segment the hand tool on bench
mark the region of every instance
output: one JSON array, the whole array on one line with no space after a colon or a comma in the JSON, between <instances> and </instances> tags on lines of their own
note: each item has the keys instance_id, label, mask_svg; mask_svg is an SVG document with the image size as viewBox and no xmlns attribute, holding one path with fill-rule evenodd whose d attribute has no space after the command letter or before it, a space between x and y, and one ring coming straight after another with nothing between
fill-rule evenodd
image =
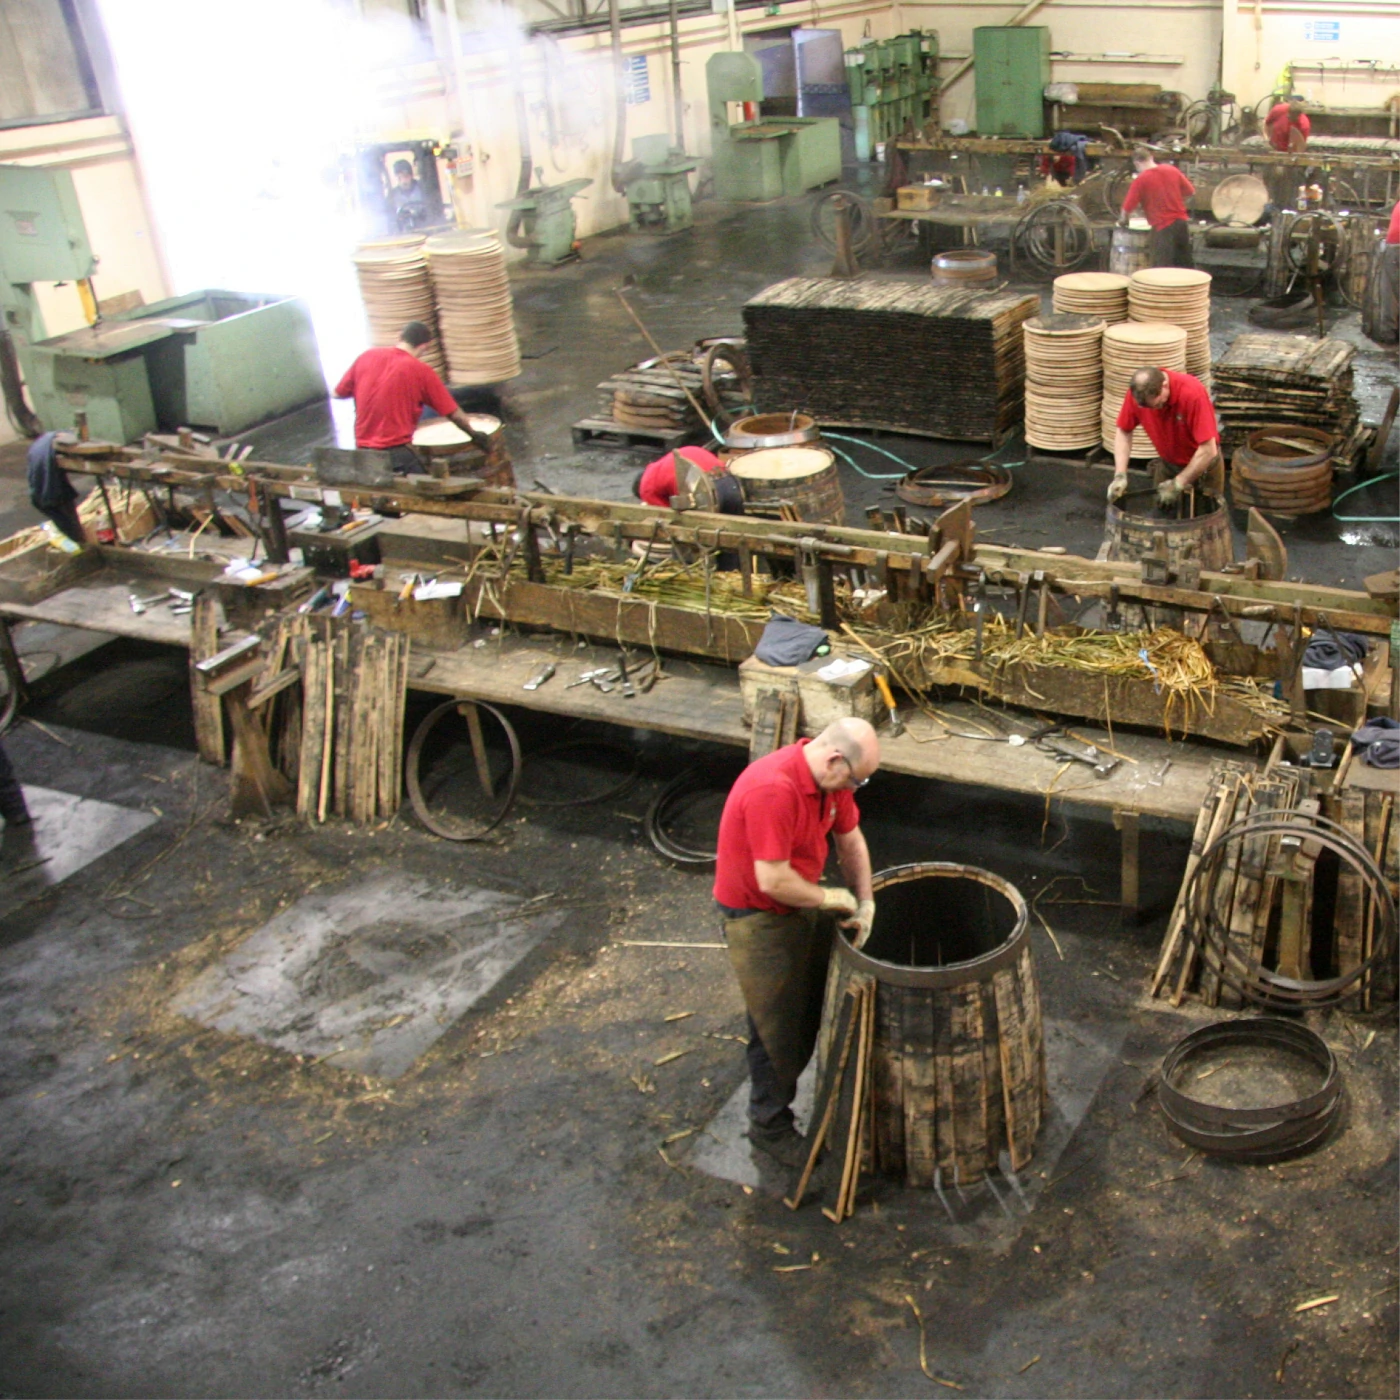
<instances>
[{"instance_id":1,"label":"hand tool on bench","mask_svg":"<svg viewBox=\"0 0 1400 1400\"><path fill-rule=\"evenodd\" d=\"M889 737L896 738L903 734L905 727L900 717L891 689L883 672L876 670L874 677L875 683L888 709L890 721Z\"/></svg>"}]
</instances>

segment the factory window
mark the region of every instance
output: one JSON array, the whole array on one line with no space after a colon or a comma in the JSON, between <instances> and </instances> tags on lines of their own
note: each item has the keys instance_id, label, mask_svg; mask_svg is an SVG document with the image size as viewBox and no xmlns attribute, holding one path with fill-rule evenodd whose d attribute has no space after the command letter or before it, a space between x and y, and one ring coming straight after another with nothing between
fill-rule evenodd
<instances>
[{"instance_id":1,"label":"factory window","mask_svg":"<svg viewBox=\"0 0 1400 1400\"><path fill-rule=\"evenodd\" d=\"M5 0L0 6L0 127L20 126L72 119L101 113L104 106L79 19L77 0Z\"/></svg>"}]
</instances>

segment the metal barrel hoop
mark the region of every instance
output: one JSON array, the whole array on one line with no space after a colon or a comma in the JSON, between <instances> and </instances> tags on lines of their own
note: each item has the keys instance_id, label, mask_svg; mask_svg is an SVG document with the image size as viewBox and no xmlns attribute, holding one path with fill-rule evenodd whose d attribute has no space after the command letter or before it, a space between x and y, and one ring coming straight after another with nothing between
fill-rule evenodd
<instances>
[{"instance_id":1,"label":"metal barrel hoop","mask_svg":"<svg viewBox=\"0 0 1400 1400\"><path fill-rule=\"evenodd\" d=\"M1366 847L1331 819L1295 808L1264 814L1252 814L1229 826L1204 850L1186 886L1182 899L1188 914L1186 932L1202 961L1228 986L1253 1003L1276 1009L1294 1009L1334 1005L1387 958L1397 933L1397 909L1382 872ZM1355 867L1379 915L1373 952L1349 973L1326 979L1293 979L1244 963L1230 945L1229 932L1221 924L1213 909L1214 881L1228 845L1249 835L1293 835L1315 840Z\"/></svg>"},{"instance_id":2,"label":"metal barrel hoop","mask_svg":"<svg viewBox=\"0 0 1400 1400\"><path fill-rule=\"evenodd\" d=\"M518 737L511 723L499 709L485 702L464 697L445 701L427 714L414 732L405 760L406 784L414 814L426 829L446 840L461 843L481 842L503 821L513 806L523 764L522 752ZM457 713L465 704L486 711L502 726L511 754L511 766L507 787L499 811L477 830L466 832L437 818L429 809L421 787L420 774L422 751L429 736L448 713Z\"/></svg>"}]
</instances>

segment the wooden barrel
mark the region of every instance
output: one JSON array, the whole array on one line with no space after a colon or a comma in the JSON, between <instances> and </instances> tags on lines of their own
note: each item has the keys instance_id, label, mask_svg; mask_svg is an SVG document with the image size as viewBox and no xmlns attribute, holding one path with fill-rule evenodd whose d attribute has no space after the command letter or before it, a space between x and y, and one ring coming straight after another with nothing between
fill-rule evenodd
<instances>
[{"instance_id":1,"label":"wooden barrel","mask_svg":"<svg viewBox=\"0 0 1400 1400\"><path fill-rule=\"evenodd\" d=\"M736 420L725 432L725 445L732 449L746 452L765 448L807 445L819 442L821 437L820 429L815 419L806 414L792 412L750 415Z\"/></svg>"},{"instance_id":2,"label":"wooden barrel","mask_svg":"<svg viewBox=\"0 0 1400 1400\"><path fill-rule=\"evenodd\" d=\"M872 1145L875 1170L917 1187L968 1185L981 1180L1005 1151L1017 1171L1032 1158L1044 1108L1046 1087L1041 1007L1030 945L1027 904L1015 886L988 871L953 863L919 863L888 869L875 875L876 917L870 937L860 951L838 935L828 979L820 1049L825 1070L843 992L852 980L874 979L876 991L872 1076L874 1104Z\"/></svg>"},{"instance_id":3,"label":"wooden barrel","mask_svg":"<svg viewBox=\"0 0 1400 1400\"><path fill-rule=\"evenodd\" d=\"M1187 562L1195 562L1203 569L1216 572L1234 561L1233 544L1227 511L1223 503L1198 493L1196 517L1178 520L1166 514L1140 513L1109 504L1106 515L1106 538L1109 544L1108 560L1139 560L1157 552L1157 540L1160 536L1165 542L1169 566L1174 569ZM1144 511L1151 496L1145 493L1142 498Z\"/></svg>"},{"instance_id":4,"label":"wooden barrel","mask_svg":"<svg viewBox=\"0 0 1400 1400\"><path fill-rule=\"evenodd\" d=\"M501 420L491 415L472 413L467 415L473 429L487 438L487 448L483 451L455 424L445 419L421 425L414 433L413 445L431 475L442 478L471 476L480 479L485 485L505 489L513 488L516 484L511 460L506 449Z\"/></svg>"},{"instance_id":5,"label":"wooden barrel","mask_svg":"<svg viewBox=\"0 0 1400 1400\"><path fill-rule=\"evenodd\" d=\"M1254 506L1268 514L1289 519L1326 510L1332 501L1333 471L1332 461L1333 437L1320 430L1304 426L1285 425L1256 430L1235 451L1231 466L1231 493L1233 504L1244 511Z\"/></svg>"},{"instance_id":6,"label":"wooden barrel","mask_svg":"<svg viewBox=\"0 0 1400 1400\"><path fill-rule=\"evenodd\" d=\"M931 263L932 282L936 286L978 286L991 284L997 280L997 258L995 252L986 249L964 248L944 251L935 255Z\"/></svg>"},{"instance_id":7,"label":"wooden barrel","mask_svg":"<svg viewBox=\"0 0 1400 1400\"><path fill-rule=\"evenodd\" d=\"M844 524L845 506L834 454L825 447L806 445L760 449L731 459L728 471L739 481L748 513L777 515L784 503L791 504L799 520L832 524Z\"/></svg>"},{"instance_id":8,"label":"wooden barrel","mask_svg":"<svg viewBox=\"0 0 1400 1400\"><path fill-rule=\"evenodd\" d=\"M1151 230L1129 227L1113 229L1110 248L1109 271L1129 277L1135 272L1150 266L1149 240Z\"/></svg>"}]
</instances>

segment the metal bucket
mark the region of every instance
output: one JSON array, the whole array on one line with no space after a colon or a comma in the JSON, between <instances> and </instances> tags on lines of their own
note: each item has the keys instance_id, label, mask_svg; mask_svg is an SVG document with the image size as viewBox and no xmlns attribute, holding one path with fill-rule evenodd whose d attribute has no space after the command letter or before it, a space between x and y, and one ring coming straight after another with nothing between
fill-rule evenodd
<instances>
[{"instance_id":1,"label":"metal bucket","mask_svg":"<svg viewBox=\"0 0 1400 1400\"><path fill-rule=\"evenodd\" d=\"M876 914L871 936L860 951L838 934L828 977L820 1048L823 1070L829 1062L841 998L853 979L874 978L876 991L872 1078L875 1170L917 1187L971 1185L996 1168L1004 1151L1017 1171L1032 1158L1045 1104L1046 1084L1041 1007L1030 945L1027 904L1015 886L986 870L953 863L919 863L889 869L875 874Z\"/></svg>"},{"instance_id":2,"label":"metal bucket","mask_svg":"<svg viewBox=\"0 0 1400 1400\"><path fill-rule=\"evenodd\" d=\"M729 472L741 485L748 513L777 515L784 504L791 505L799 520L832 524L844 524L845 504L834 455L827 447L807 445L764 448L735 457L729 462Z\"/></svg>"},{"instance_id":3,"label":"metal bucket","mask_svg":"<svg viewBox=\"0 0 1400 1400\"><path fill-rule=\"evenodd\" d=\"M1129 228L1113 229L1110 248L1109 271L1130 277L1134 272L1150 267L1150 229Z\"/></svg>"}]
</instances>

